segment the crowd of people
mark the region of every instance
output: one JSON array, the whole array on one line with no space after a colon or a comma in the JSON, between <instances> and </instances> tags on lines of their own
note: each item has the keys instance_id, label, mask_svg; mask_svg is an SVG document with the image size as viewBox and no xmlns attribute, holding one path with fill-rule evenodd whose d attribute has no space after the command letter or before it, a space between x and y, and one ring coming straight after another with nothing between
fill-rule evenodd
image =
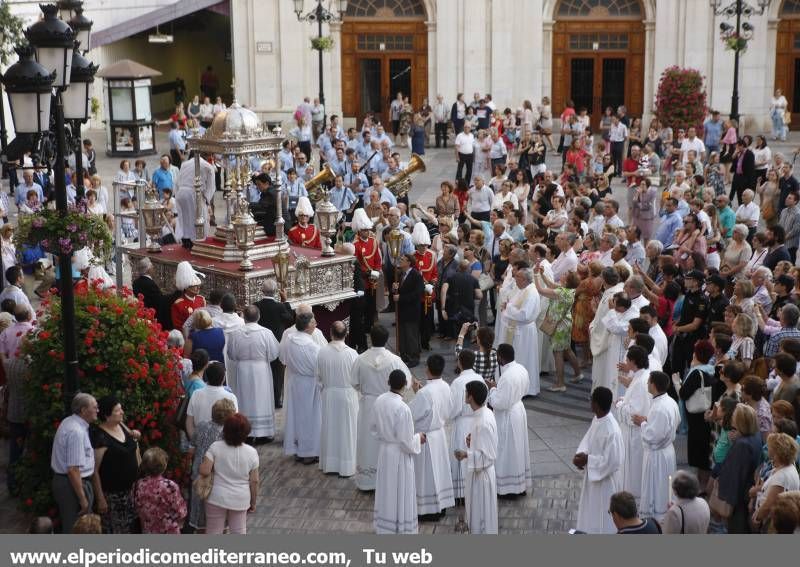
<instances>
[{"instance_id":1,"label":"crowd of people","mask_svg":"<svg viewBox=\"0 0 800 567\"><path fill-rule=\"evenodd\" d=\"M415 111L401 92L390 108L390 132L372 116L347 131L315 101L305 100L293 115L295 123L275 161L254 156L248 201L267 234L273 234L280 185L290 240L295 246L321 248L312 197L304 186L324 166L334 172L329 200L342 212L336 251L356 258L349 318L320 331L309 305L292 309L274 281L264 283L264 299L245 307L221 290L200 296L201 281L188 262L179 266L174 294L157 287L148 259L136 266L133 288L170 333L170 344L184 351L185 418L182 423L183 449L192 454L192 486L178 486L163 477L167 458L152 449L139 456L136 431L126 429L119 400L79 394L56 436L52 458L53 488L65 532L94 509L104 533L176 533L185 529L245 533L247 514L257 507L259 458L255 447L282 436L284 452L303 464L351 478L360 491L375 491L375 530L380 533L415 533L420 519L433 522L464 502L466 531L497 533L497 498L521 498L531 489L532 476L524 398L565 393L590 369L593 422L572 462L585 474L576 529L591 533L792 532L800 521L797 445L800 416L800 267L796 264L800 227L800 188L788 157L772 151L765 136L739 135L736 124L712 111L703 124L679 129L655 120L647 130L622 107L606 110L595 134L586 111L568 102L557 122L549 100L499 112L489 94L445 104L443 97ZM122 162L115 181L146 180L177 216L173 237L191 248L195 227L180 230L181 208L193 219L194 205L175 198L183 184L194 190L194 166L184 162L181 130L201 131L221 108L198 98L169 118L171 150L151 175L144 161ZM7 230L2 231L6 285L0 297L6 329L0 343L11 398L8 415L12 428L25 428L19 343L33 326L27 278L37 260L19 259ZM436 147L454 146L454 179L441 180L440 193L430 205L413 201L395 182L408 166L397 146L422 155L433 131ZM28 167L13 195L21 213L52 202L52 188L43 171ZM85 155L88 214L109 215L109 195L96 171L90 142ZM458 375L447 384L443 357L428 352L434 337L451 343ZM201 184L212 209L215 186L213 156L205 156ZM677 434L687 435L689 470L678 470L674 442ZM377 313L396 313L397 353L388 349L389 333ZM137 225L123 221L123 236L138 239ZM548 167L547 152L561 156L560 172ZM25 443L11 442L11 462L19 459ZM410 370L423 364L425 376L415 377ZM283 432L275 411L283 408ZM121 206L133 208L133 194Z\"/></svg>"}]
</instances>

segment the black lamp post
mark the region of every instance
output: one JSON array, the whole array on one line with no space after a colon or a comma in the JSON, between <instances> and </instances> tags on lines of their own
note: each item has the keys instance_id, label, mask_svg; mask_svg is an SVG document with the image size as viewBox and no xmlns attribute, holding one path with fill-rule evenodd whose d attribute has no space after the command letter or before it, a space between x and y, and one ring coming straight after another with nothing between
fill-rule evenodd
<instances>
[{"instance_id":1,"label":"black lamp post","mask_svg":"<svg viewBox=\"0 0 800 567\"><path fill-rule=\"evenodd\" d=\"M735 27L725 22L720 24L720 34L723 41L727 43L734 52L734 71L730 118L738 122L739 118L739 64L741 52L745 50L748 42L753 36L754 27L747 22L742 22L742 17L748 18L753 15L763 15L772 0L757 0L759 8L753 7L744 0L735 0L727 6L722 7L722 0L710 0L710 4L715 15L735 18Z\"/></svg>"},{"instance_id":2,"label":"black lamp post","mask_svg":"<svg viewBox=\"0 0 800 567\"><path fill-rule=\"evenodd\" d=\"M80 202L85 196L81 131L81 125L88 120L90 109L90 90L98 67L86 59L80 52L76 41L72 57L71 80L70 88L63 93L64 111L64 118L70 121L72 149L75 160L76 188L76 201Z\"/></svg>"},{"instance_id":3,"label":"black lamp post","mask_svg":"<svg viewBox=\"0 0 800 567\"><path fill-rule=\"evenodd\" d=\"M342 21L342 19L347 10L348 0L335 0L338 10L338 14L331 11L323 5L323 0L316 0L316 7L311 11L303 16L304 4L304 0L293 0L294 4L294 10L299 22L317 23L317 39L323 39L323 23L331 24ZM324 110L323 117L323 126L326 125L326 119L327 109L325 105L323 64L323 50L318 48L319 84L319 93L318 98Z\"/></svg>"},{"instance_id":4,"label":"black lamp post","mask_svg":"<svg viewBox=\"0 0 800 567\"><path fill-rule=\"evenodd\" d=\"M39 143L45 134L54 134L56 142L54 165L56 209L64 215L68 210L65 170L66 141L65 136L65 109L73 120L85 119L88 114L88 87L97 68L75 52L75 33L66 23L58 18L59 8L65 9L64 5L69 3L71 11L81 4L71 1L40 6L45 17L27 29L25 34L31 46L18 49L20 60L7 71L2 80L8 93L15 130L19 134L35 134L39 140L33 145L40 146L42 155L49 151L47 145ZM79 388L71 255L61 253L58 258L64 340L65 372L63 393L67 412L72 398ZM54 111L54 132L49 132L51 128L51 111ZM38 155L40 161L49 161L51 156ZM69 88L74 75L75 87ZM36 61L31 57L35 53Z\"/></svg>"}]
</instances>

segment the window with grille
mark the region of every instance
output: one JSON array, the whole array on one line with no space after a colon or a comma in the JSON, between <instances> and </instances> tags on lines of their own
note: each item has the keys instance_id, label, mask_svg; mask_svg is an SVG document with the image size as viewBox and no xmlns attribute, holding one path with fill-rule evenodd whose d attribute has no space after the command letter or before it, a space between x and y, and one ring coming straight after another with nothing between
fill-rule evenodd
<instances>
[{"instance_id":1,"label":"window with grille","mask_svg":"<svg viewBox=\"0 0 800 567\"><path fill-rule=\"evenodd\" d=\"M628 49L629 42L628 33L582 33L580 34L572 34L569 38L569 50L624 50Z\"/></svg>"},{"instance_id":2,"label":"window with grille","mask_svg":"<svg viewBox=\"0 0 800 567\"><path fill-rule=\"evenodd\" d=\"M557 8L556 13L557 17L597 18L618 17L642 17L642 8L639 0L561 0Z\"/></svg>"},{"instance_id":3,"label":"window with grille","mask_svg":"<svg viewBox=\"0 0 800 567\"><path fill-rule=\"evenodd\" d=\"M395 17L418 18L424 18L426 14L425 8L422 0L349 0L347 8L346 17L389 18Z\"/></svg>"},{"instance_id":4,"label":"window with grille","mask_svg":"<svg viewBox=\"0 0 800 567\"><path fill-rule=\"evenodd\" d=\"M413 51L413 35L409 34L359 34L357 38L357 50L362 51Z\"/></svg>"}]
</instances>

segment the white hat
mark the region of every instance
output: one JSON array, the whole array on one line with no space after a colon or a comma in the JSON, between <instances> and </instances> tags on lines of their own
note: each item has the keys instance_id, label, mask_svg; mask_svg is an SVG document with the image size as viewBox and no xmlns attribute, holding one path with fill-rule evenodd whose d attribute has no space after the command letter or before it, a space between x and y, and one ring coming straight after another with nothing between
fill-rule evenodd
<instances>
[{"instance_id":1,"label":"white hat","mask_svg":"<svg viewBox=\"0 0 800 567\"><path fill-rule=\"evenodd\" d=\"M415 246L422 245L431 246L431 241L430 236L427 227L421 222L417 222L414 226L412 234L412 242Z\"/></svg>"},{"instance_id":2,"label":"white hat","mask_svg":"<svg viewBox=\"0 0 800 567\"><path fill-rule=\"evenodd\" d=\"M102 281L101 288L104 289L115 287L115 282L107 272L102 265L92 265L89 269L88 278L91 282L98 280Z\"/></svg>"},{"instance_id":3,"label":"white hat","mask_svg":"<svg viewBox=\"0 0 800 567\"><path fill-rule=\"evenodd\" d=\"M202 285L201 284L200 276L204 276L194 270L191 264L187 261L183 261L178 264L175 277L176 289L183 291L189 287Z\"/></svg>"},{"instance_id":4,"label":"white hat","mask_svg":"<svg viewBox=\"0 0 800 567\"><path fill-rule=\"evenodd\" d=\"M75 270L79 272L89 269L93 256L89 248L82 248L74 253L72 263Z\"/></svg>"},{"instance_id":5,"label":"white hat","mask_svg":"<svg viewBox=\"0 0 800 567\"><path fill-rule=\"evenodd\" d=\"M302 214L311 217L315 214L310 201L307 197L302 196L298 200L297 206L295 211L295 215L298 216Z\"/></svg>"},{"instance_id":6,"label":"white hat","mask_svg":"<svg viewBox=\"0 0 800 567\"><path fill-rule=\"evenodd\" d=\"M373 228L373 223L368 216L366 212L363 208L359 208L355 210L351 224L352 229L357 232L361 230L369 230Z\"/></svg>"}]
</instances>

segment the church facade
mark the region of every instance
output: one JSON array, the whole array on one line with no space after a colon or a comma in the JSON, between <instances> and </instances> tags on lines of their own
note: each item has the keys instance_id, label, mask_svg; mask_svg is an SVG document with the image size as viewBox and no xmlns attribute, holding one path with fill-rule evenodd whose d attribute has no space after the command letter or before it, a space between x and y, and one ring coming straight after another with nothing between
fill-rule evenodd
<instances>
[{"instance_id":1,"label":"church facade","mask_svg":"<svg viewBox=\"0 0 800 567\"><path fill-rule=\"evenodd\" d=\"M469 102L474 92L490 93L498 108L518 108L526 98L535 105L545 96L550 97L556 117L568 98L588 109L596 125L605 106L626 105L630 116L652 117L655 94L661 72L672 65L699 69L706 79L709 105L727 115L733 86L734 52L727 49L720 35L720 23L736 23L729 18L716 16L709 0L349 0L342 22L324 26L323 33L333 39L333 49L323 54L324 89L328 112L359 119L370 111L387 120L389 102L400 91L410 96L415 108L440 93L448 104L462 91ZM287 119L304 96L316 97L319 90L317 52L311 49L311 37L316 36L317 26L299 21L290 0L231 0L234 71L239 99L270 119ZM754 27L753 38L741 55L739 84L742 125L746 131L765 128L769 121L767 112L774 89L781 87L794 112L800 109L800 0L772 0L763 15L754 14L744 20ZM305 1L306 12L317 4ZM757 13L760 1L750 0Z\"/></svg>"}]
</instances>

